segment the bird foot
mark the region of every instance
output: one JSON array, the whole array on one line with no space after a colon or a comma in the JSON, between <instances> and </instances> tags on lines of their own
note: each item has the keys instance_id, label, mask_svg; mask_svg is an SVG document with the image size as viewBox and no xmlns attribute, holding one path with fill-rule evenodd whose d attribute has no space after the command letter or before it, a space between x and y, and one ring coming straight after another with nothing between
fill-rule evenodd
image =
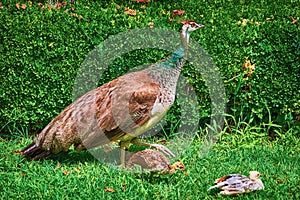
<instances>
[{"instance_id":1,"label":"bird foot","mask_svg":"<svg viewBox=\"0 0 300 200\"><path fill-rule=\"evenodd\" d=\"M169 156L173 157L177 157L171 152L173 151L170 150L166 147L160 144L151 144L148 146L153 147L154 147L158 150L164 153Z\"/></svg>"}]
</instances>

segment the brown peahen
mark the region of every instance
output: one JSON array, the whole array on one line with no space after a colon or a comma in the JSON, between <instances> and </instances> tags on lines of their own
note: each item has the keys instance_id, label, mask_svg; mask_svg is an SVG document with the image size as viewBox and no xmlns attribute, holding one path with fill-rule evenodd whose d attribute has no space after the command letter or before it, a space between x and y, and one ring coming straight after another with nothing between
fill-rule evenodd
<instances>
[{"instance_id":1,"label":"brown peahen","mask_svg":"<svg viewBox=\"0 0 300 200\"><path fill-rule=\"evenodd\" d=\"M50 155L68 151L70 146L73 145L77 151L94 148L112 142L118 142L121 149L121 164L124 165L125 151L129 147L130 143L137 145L144 145L154 147L173 157L174 155L169 149L162 145L156 144L151 144L139 141L137 137L145 132L159 122L173 104L175 97L177 81L179 76L187 54L190 33L204 26L192 20L188 20L183 22L180 47L167 59L154 64L143 70L126 74L115 79L97 88L86 93L66 108L46 126L38 136L36 140L20 151L22 155L30 158L34 160L49 156Z\"/></svg>"},{"instance_id":2,"label":"brown peahen","mask_svg":"<svg viewBox=\"0 0 300 200\"><path fill-rule=\"evenodd\" d=\"M136 166L139 166L142 170L142 171L146 170L152 173L163 174L171 174L175 172L177 170L186 170L185 166L182 162L178 161L172 164L171 164L169 159L165 156L159 152L151 149L144 149L146 150L139 151L133 154L126 163L126 168L131 169L135 169Z\"/></svg>"}]
</instances>

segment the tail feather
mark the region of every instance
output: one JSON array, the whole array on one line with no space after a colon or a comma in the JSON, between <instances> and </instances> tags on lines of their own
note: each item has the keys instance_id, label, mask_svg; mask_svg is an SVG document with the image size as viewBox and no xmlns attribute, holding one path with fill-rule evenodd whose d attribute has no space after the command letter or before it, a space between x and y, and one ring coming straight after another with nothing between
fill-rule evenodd
<instances>
[{"instance_id":1,"label":"tail feather","mask_svg":"<svg viewBox=\"0 0 300 200\"><path fill-rule=\"evenodd\" d=\"M52 153L50 151L44 150L37 146L35 142L33 142L27 146L23 149L21 150L21 154L26 157L28 157L33 160L36 160L47 157Z\"/></svg>"},{"instance_id":2,"label":"tail feather","mask_svg":"<svg viewBox=\"0 0 300 200\"><path fill-rule=\"evenodd\" d=\"M225 185L227 184L223 183L217 183L219 184L214 184L216 185L212 186L209 188L207 189L210 190L216 188L220 188L224 186Z\"/></svg>"},{"instance_id":3,"label":"tail feather","mask_svg":"<svg viewBox=\"0 0 300 200\"><path fill-rule=\"evenodd\" d=\"M215 186L211 186L210 188L207 189L210 190L218 187L218 185L213 185Z\"/></svg>"}]
</instances>

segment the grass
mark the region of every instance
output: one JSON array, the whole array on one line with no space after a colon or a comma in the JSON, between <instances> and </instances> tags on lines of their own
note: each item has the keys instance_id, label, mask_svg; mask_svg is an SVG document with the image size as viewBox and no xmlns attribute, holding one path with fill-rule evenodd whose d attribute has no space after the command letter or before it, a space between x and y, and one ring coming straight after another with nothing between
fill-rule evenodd
<instances>
[{"instance_id":1,"label":"grass","mask_svg":"<svg viewBox=\"0 0 300 200\"><path fill-rule=\"evenodd\" d=\"M9 4L14 8L8 9L8 2L0 12L6 28L3 36L6 47L2 57L4 61L2 76L7 82L3 88L6 100L0 104L4 106L1 110L2 117L8 130L8 136L0 136L0 193L2 199L221 199L232 199L219 195L216 190L206 191L216 178L231 173L241 173L247 175L250 170L257 170L264 174L262 178L265 185L265 190L237 196L235 199L300 199L300 153L299 128L290 126L288 131L283 131L276 125L271 123L279 108L291 109L287 102L295 103L298 99L297 93L298 89L297 65L299 24L292 24L290 16L299 19L298 4L293 0L288 3L265 0L260 2L238 1L167 1L153 1L144 8L132 1L115 1L111 4L104 1L78 1L73 11L84 16L83 20L79 20L64 11L42 12L38 5L19 10L13 6L18 1L12 0ZM235 116L240 116L240 120L251 119L246 123L227 117L226 125L216 143L207 154L203 155L201 139L196 137L193 143L180 158L186 165L187 171L152 178L148 175L134 174L114 169L99 161L87 152L79 152L72 151L68 154L62 154L54 158L38 161L28 161L13 151L22 148L32 141L31 132L22 127L29 123L46 123L70 100L68 91L74 86L64 86L72 76L70 66L80 66L86 54L110 35L139 27L148 27L148 22L154 22L155 27L166 28L176 30L177 23L169 21L169 16L174 9L182 9L186 11L185 18L198 20L208 27L204 30L193 35L193 39L202 45L214 59L226 84L226 92L230 102L228 111L236 112ZM243 74L242 64L247 57L256 64L257 68L253 76L246 83L239 74ZM154 56L146 50L146 53L137 53L133 60L152 62ZM123 15L125 7L138 10L136 17ZM132 64L131 59L124 62L120 59L120 68L124 69ZM260 124L255 115L268 118L269 124ZM41 22L45 23L43 32L32 31L32 26L39 30ZM200 86L202 82L198 80L197 91L205 92ZM37 52L28 49L42 44ZM121 4L121 11L116 8L117 4ZM118 76L117 70L110 76ZM282 121L288 121L288 117L284 116ZM186 74L195 75L186 69ZM114 192L105 191L110 187ZM31 77L25 82L23 77ZM41 74L33 77L39 70ZM63 74L67 77L57 79ZM43 34L43 43L39 40ZM21 73L25 65L27 70ZM241 77L240 82L234 77ZM283 82L288 87L282 87ZM234 100L229 99L234 96Z\"/></svg>"},{"instance_id":2,"label":"grass","mask_svg":"<svg viewBox=\"0 0 300 200\"><path fill-rule=\"evenodd\" d=\"M28 161L13 151L22 147L31 142L31 138L15 138L8 140L2 138L0 142L0 180L2 199L129 199L227 199L231 197L222 197L216 190L207 192L207 188L220 176L230 173L242 173L248 176L249 170L257 170L264 174L262 178L265 185L265 190L236 196L236 199L299 199L300 179L300 145L299 138L295 137L293 128L271 142L260 127L249 129L245 128L233 133L222 132L221 136L218 141L206 155L202 156L201 139L196 137L193 143L181 157L186 166L188 171L179 171L172 175L153 177L149 175L134 174L117 170L97 160L87 152L79 152L72 151L68 154L62 154L54 158L38 161ZM103 188L112 188L115 192L108 192ZM228 126L223 130L228 130Z\"/></svg>"}]
</instances>

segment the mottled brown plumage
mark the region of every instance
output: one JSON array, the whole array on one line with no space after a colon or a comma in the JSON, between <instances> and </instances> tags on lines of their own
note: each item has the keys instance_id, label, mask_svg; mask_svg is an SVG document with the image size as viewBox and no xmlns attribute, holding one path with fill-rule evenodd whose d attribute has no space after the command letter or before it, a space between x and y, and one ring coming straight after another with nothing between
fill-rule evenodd
<instances>
[{"instance_id":1,"label":"mottled brown plumage","mask_svg":"<svg viewBox=\"0 0 300 200\"><path fill-rule=\"evenodd\" d=\"M255 171L250 171L250 177L245 176L240 174L232 174L225 176L223 176L215 180L215 185L210 187L208 190L210 190L214 188L219 188L222 190L220 194L228 195L232 195L237 194L246 193L257 190L263 190L264 186L262 182L258 177L262 175L259 172Z\"/></svg>"},{"instance_id":2,"label":"mottled brown plumage","mask_svg":"<svg viewBox=\"0 0 300 200\"><path fill-rule=\"evenodd\" d=\"M178 161L173 164L170 164L170 160L165 156L159 152L154 150L148 149L144 149L146 150L139 151L133 154L130 158L126 163L126 167L130 169L135 169L136 166L138 166L143 170L149 171L153 173L164 174L171 174L175 172L177 170L185 170L185 167L183 163Z\"/></svg>"},{"instance_id":3,"label":"mottled brown plumage","mask_svg":"<svg viewBox=\"0 0 300 200\"><path fill-rule=\"evenodd\" d=\"M107 83L93 90L86 93L66 108L45 127L35 140L21 151L22 155L29 157L32 159L37 159L61 152L68 151L70 146L74 145L76 150L90 149L101 145L110 143L112 141L120 143L121 151L121 163L124 164L125 152L131 142L137 145L146 145L154 147L170 155L175 156L172 152L162 145L145 143L140 142L136 138L140 135L154 126L163 117L174 102L177 82L187 51L189 36L190 32L202 27L204 27L191 20L184 23L182 30L182 45L166 62L159 62L143 70L126 74Z\"/></svg>"}]
</instances>

